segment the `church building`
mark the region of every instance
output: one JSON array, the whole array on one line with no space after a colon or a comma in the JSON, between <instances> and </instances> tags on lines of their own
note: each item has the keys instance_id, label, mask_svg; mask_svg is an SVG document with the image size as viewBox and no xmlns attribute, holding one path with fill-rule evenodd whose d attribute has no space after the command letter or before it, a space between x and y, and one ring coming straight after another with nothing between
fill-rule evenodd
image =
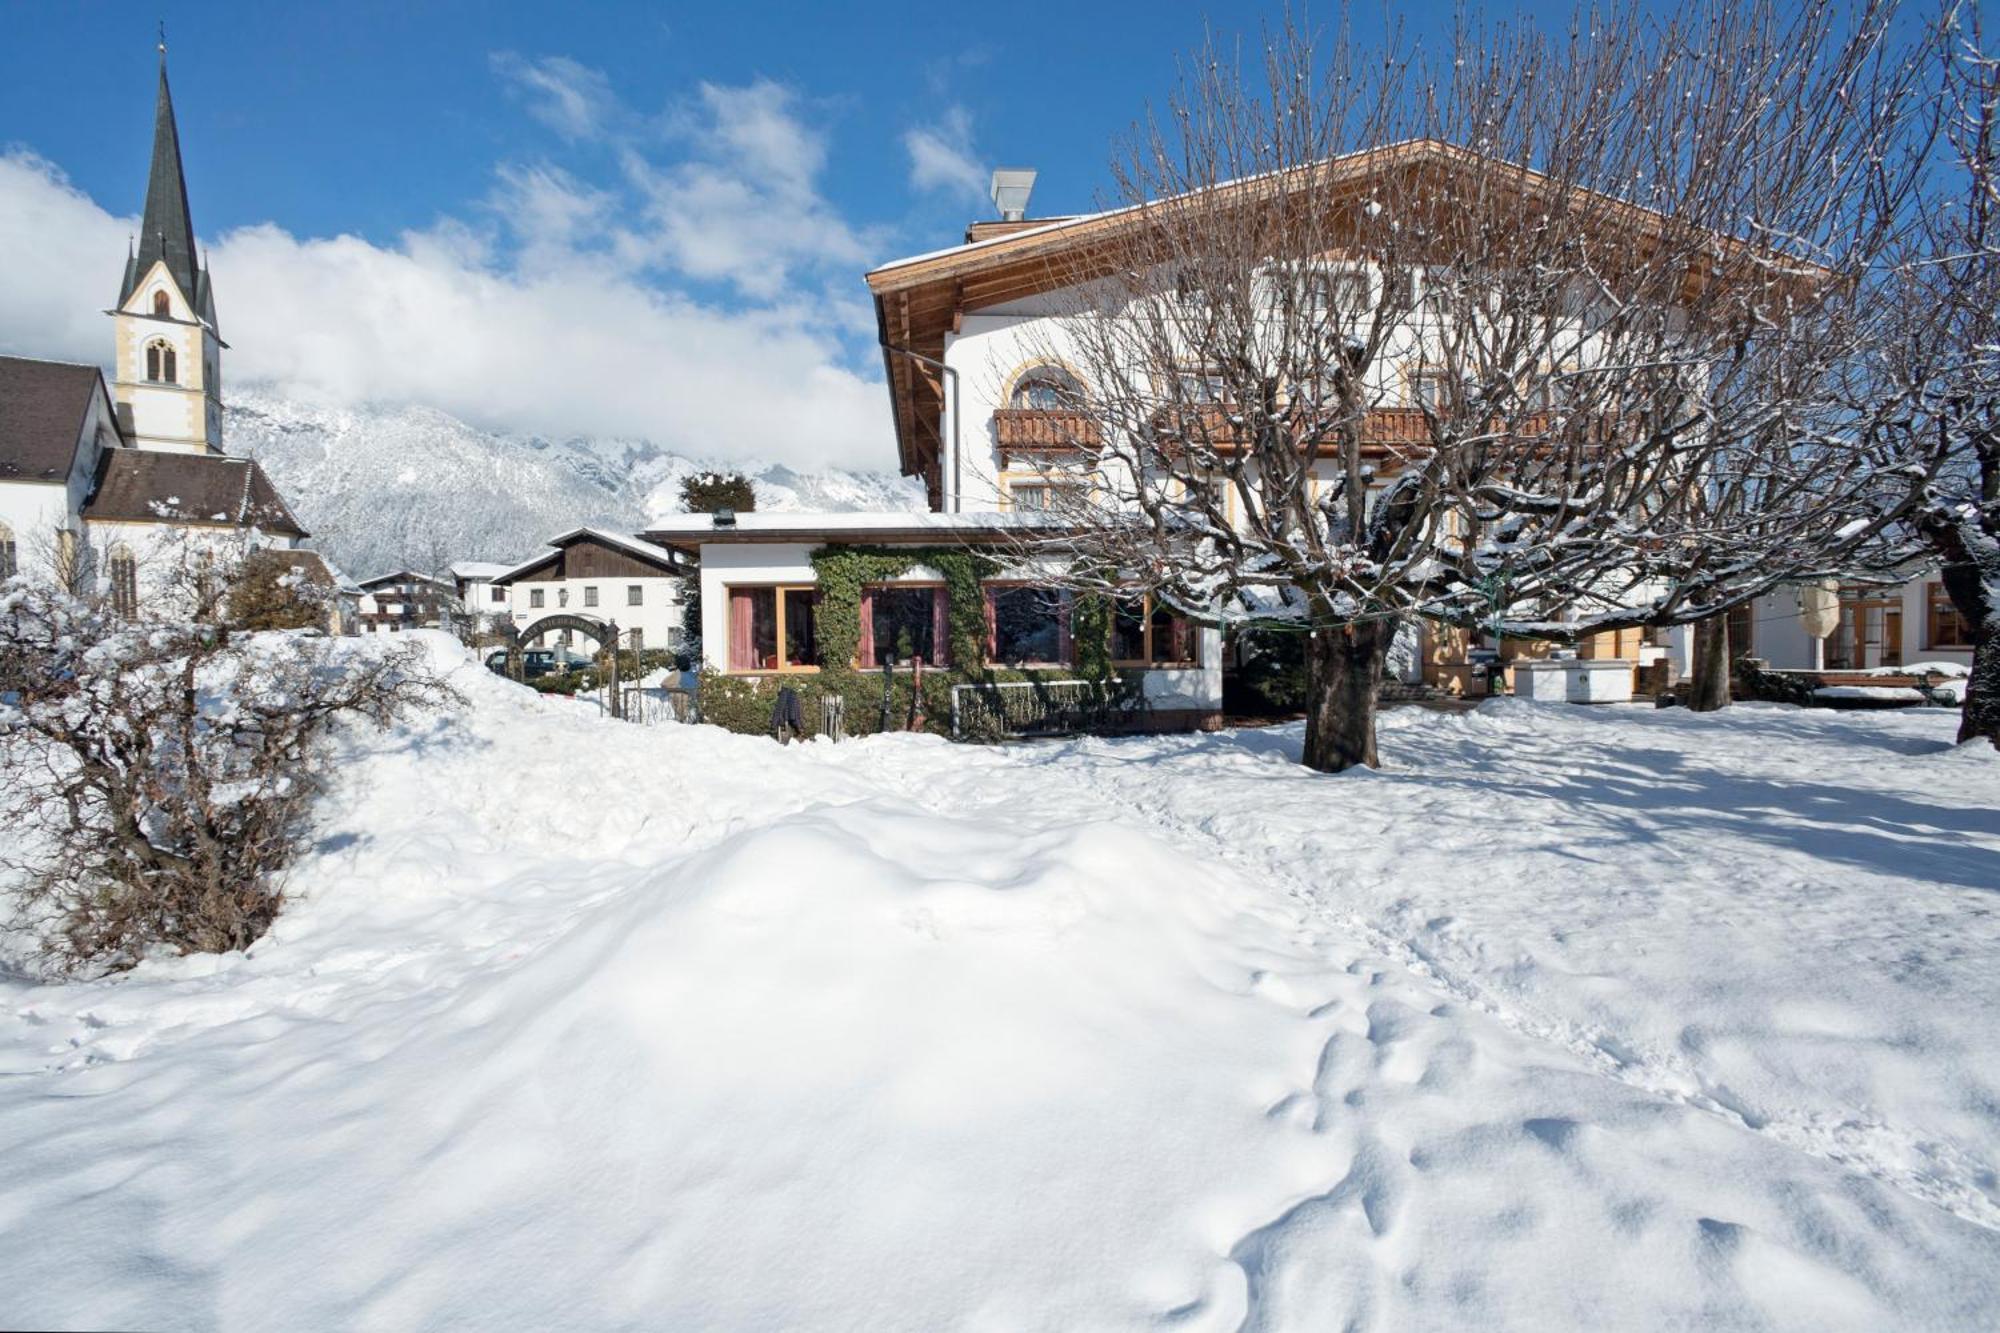
<instances>
[{"instance_id":1,"label":"church building","mask_svg":"<svg viewBox=\"0 0 2000 1333\"><path fill-rule=\"evenodd\" d=\"M229 457L223 451L221 363L224 350L209 273L197 254L162 44L151 162L139 238L128 249L113 318L113 379L108 387L98 366L0 356L0 578L20 573L51 577L79 591L102 590L128 615L169 590L188 563L234 563L255 549L295 549L308 534L256 461ZM301 565L324 567L317 554L300 550Z\"/></svg>"}]
</instances>

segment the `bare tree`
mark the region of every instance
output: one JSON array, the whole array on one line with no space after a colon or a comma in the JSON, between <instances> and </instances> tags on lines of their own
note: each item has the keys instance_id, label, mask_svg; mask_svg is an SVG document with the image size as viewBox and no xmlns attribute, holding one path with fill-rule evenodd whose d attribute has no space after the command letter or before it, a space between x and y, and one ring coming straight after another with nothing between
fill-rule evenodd
<instances>
[{"instance_id":1,"label":"bare tree","mask_svg":"<svg viewBox=\"0 0 2000 1333\"><path fill-rule=\"evenodd\" d=\"M1939 198L1923 212L1924 231L1902 258L1903 285L1882 302L1895 318L1873 374L1856 382L1856 399L1891 399L1905 410L1882 433L1884 459L1901 463L1915 501L1910 524L1920 543L1916 553L1940 562L1942 583L1972 642L1973 660L1962 708L1959 741L1985 740L2000 749L2000 60L1986 40L1978 5L1953 8L1943 51L1946 156Z\"/></svg>"},{"instance_id":2,"label":"bare tree","mask_svg":"<svg viewBox=\"0 0 2000 1333\"><path fill-rule=\"evenodd\" d=\"M1055 556L1068 584L1113 593L1141 588L1211 621L1287 623L1310 636L1306 764L1326 771L1375 762L1374 702L1395 628L1409 619L1562 641L1614 628L1706 621L1782 582L1870 560L1907 506L1884 496L1880 457L1857 439L1852 404L1836 390L1871 327L1863 283L1907 220L1924 161L1922 40L1896 41L1885 7L1845 20L1823 5L1794 16L1766 3L1719 0L1657 25L1635 11L1580 15L1561 43L1522 26L1489 33L1464 22L1438 72L1399 47L1363 55L1343 38L1317 47L1293 27L1268 42L1260 88L1208 50L1116 168L1121 204L1067 260L1041 355L1074 371L1073 401L1051 416L1050 507L1061 535L1024 538L1022 555Z\"/></svg>"},{"instance_id":3,"label":"bare tree","mask_svg":"<svg viewBox=\"0 0 2000 1333\"><path fill-rule=\"evenodd\" d=\"M21 835L4 862L11 897L8 926L38 939L46 961L57 970L130 966L154 948L215 952L246 947L263 933L282 906L282 874L300 848L307 805L320 786L323 748L335 723L349 718L385 723L415 706L448 703L457 696L423 669L418 648L392 652L307 632L237 633L219 621L220 600L201 606L215 580L203 579L175 603L202 615L127 617L106 598L83 598L45 581L17 581L0 602L0 813Z\"/></svg>"}]
</instances>

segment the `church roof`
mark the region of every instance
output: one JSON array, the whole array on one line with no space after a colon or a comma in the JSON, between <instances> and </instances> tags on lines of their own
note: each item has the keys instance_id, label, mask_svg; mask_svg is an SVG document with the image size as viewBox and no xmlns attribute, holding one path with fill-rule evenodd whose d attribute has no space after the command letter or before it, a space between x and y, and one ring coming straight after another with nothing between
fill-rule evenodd
<instances>
[{"instance_id":1,"label":"church roof","mask_svg":"<svg viewBox=\"0 0 2000 1333\"><path fill-rule=\"evenodd\" d=\"M0 356L0 480L60 482L69 476L94 394L104 393L101 372L95 366Z\"/></svg>"},{"instance_id":2,"label":"church roof","mask_svg":"<svg viewBox=\"0 0 2000 1333\"><path fill-rule=\"evenodd\" d=\"M207 273L199 267L163 50L160 64L152 156L137 253L129 261L119 300L120 305L130 298L141 278L158 262L164 262L183 295L198 314L213 323L212 302L207 292Z\"/></svg>"},{"instance_id":3,"label":"church roof","mask_svg":"<svg viewBox=\"0 0 2000 1333\"><path fill-rule=\"evenodd\" d=\"M100 462L95 488L83 511L87 520L221 525L257 528L265 532L300 537L308 535L256 461L220 456L122 448L106 451Z\"/></svg>"}]
</instances>

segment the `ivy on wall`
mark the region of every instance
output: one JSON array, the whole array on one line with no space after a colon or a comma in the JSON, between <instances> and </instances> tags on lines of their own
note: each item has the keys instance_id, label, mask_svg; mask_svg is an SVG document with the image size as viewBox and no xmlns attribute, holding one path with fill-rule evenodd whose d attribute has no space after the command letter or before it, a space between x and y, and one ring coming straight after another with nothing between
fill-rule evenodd
<instances>
[{"instance_id":1,"label":"ivy on wall","mask_svg":"<svg viewBox=\"0 0 2000 1333\"><path fill-rule=\"evenodd\" d=\"M892 581L921 565L935 570L942 576L948 593L947 626L949 657L953 671L970 672L984 666L986 630L982 581L1002 568L996 559L960 548L886 548L851 546L820 547L811 554L820 595L816 621L822 669L850 669L858 655L861 592L865 586Z\"/></svg>"}]
</instances>

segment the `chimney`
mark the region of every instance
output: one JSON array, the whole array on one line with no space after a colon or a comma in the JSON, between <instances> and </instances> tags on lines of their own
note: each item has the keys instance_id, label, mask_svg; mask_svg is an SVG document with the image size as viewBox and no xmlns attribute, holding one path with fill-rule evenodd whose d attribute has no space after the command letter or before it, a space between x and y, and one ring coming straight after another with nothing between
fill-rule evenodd
<instances>
[{"instance_id":1,"label":"chimney","mask_svg":"<svg viewBox=\"0 0 2000 1333\"><path fill-rule=\"evenodd\" d=\"M1034 169L1014 168L1001 168L994 171L991 179L990 194L1002 221L1017 222L1024 220L1037 173Z\"/></svg>"}]
</instances>

